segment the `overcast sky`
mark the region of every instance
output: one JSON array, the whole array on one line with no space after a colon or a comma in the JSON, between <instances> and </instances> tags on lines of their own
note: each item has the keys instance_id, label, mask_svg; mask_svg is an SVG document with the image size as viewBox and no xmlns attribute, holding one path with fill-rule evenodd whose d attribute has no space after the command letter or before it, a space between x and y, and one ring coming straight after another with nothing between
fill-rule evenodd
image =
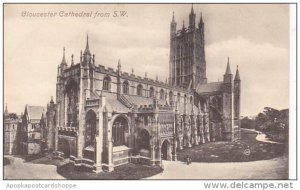
<instances>
[{"instance_id":1,"label":"overcast sky","mask_svg":"<svg viewBox=\"0 0 300 190\"><path fill-rule=\"evenodd\" d=\"M80 50L84 50L86 42L86 34L88 33L90 41L90 50L95 54L96 64L116 68L118 59L121 59L122 70L130 72L133 67L135 74L143 76L146 70L149 77L155 78L157 74L160 80L165 81L168 76L169 42L169 29L173 10L177 24L177 28L181 28L183 20L188 24L188 15L191 9L191 4L129 5L69 5L13 5L5 4L4 15L4 102L8 104L9 111L20 113L24 111L25 104L46 106L51 96L55 96L57 65L61 63L63 47L66 46L66 57L69 65L73 52L75 63L79 62ZM242 82L241 115L254 115L262 111L264 107L268 106L278 109L288 108L289 104L289 9L288 5L262 4L257 5L217 4L193 4L198 23L201 11L205 24L205 29L207 72L208 82L222 80L225 71L228 55L230 59L231 70L234 74L238 64ZM22 17L23 10L33 13L40 12L50 12L59 14L60 11L87 12L94 12L111 13L110 17L86 18L62 17L58 16L51 18L36 18ZM112 17L113 11L126 11L128 16L116 18Z\"/></svg>"}]
</instances>

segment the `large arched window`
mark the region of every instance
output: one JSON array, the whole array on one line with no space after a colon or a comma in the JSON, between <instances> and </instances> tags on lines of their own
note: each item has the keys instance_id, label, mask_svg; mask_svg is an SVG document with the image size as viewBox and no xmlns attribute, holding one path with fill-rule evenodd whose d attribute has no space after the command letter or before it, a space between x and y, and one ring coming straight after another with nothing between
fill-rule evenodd
<instances>
[{"instance_id":1,"label":"large arched window","mask_svg":"<svg viewBox=\"0 0 300 190\"><path fill-rule=\"evenodd\" d=\"M65 91L65 100L67 104L67 111L66 109L67 115L67 126L70 127L76 127L77 119L77 112L78 94L78 86L76 82L72 80L67 83Z\"/></svg>"},{"instance_id":2,"label":"large arched window","mask_svg":"<svg viewBox=\"0 0 300 190\"><path fill-rule=\"evenodd\" d=\"M181 97L180 93L178 93L177 96L177 102L180 103Z\"/></svg>"},{"instance_id":3,"label":"large arched window","mask_svg":"<svg viewBox=\"0 0 300 190\"><path fill-rule=\"evenodd\" d=\"M176 54L178 58L180 55L180 45L177 45Z\"/></svg>"},{"instance_id":4,"label":"large arched window","mask_svg":"<svg viewBox=\"0 0 300 190\"><path fill-rule=\"evenodd\" d=\"M154 93L154 88L152 87L150 87L149 92L149 97L150 97L154 98L155 94Z\"/></svg>"},{"instance_id":5,"label":"large arched window","mask_svg":"<svg viewBox=\"0 0 300 190\"><path fill-rule=\"evenodd\" d=\"M94 144L95 140L96 133L96 129L97 117L95 112L91 110L86 114L86 124L85 141L85 145L88 146Z\"/></svg>"},{"instance_id":6,"label":"large arched window","mask_svg":"<svg viewBox=\"0 0 300 190\"><path fill-rule=\"evenodd\" d=\"M169 93L169 102L173 101L173 92L171 90Z\"/></svg>"},{"instance_id":7,"label":"large arched window","mask_svg":"<svg viewBox=\"0 0 300 190\"><path fill-rule=\"evenodd\" d=\"M112 127L112 131L113 145L115 146L128 145L129 132L128 127L128 123L126 119L122 117L119 116L114 122Z\"/></svg>"},{"instance_id":8,"label":"large arched window","mask_svg":"<svg viewBox=\"0 0 300 190\"><path fill-rule=\"evenodd\" d=\"M150 149L150 138L151 138L148 131L144 129L139 132L139 139L138 137L139 144L138 142L139 149L151 150Z\"/></svg>"},{"instance_id":9,"label":"large arched window","mask_svg":"<svg viewBox=\"0 0 300 190\"><path fill-rule=\"evenodd\" d=\"M163 100L164 100L165 96L164 94L164 90L162 88L160 91L160 99Z\"/></svg>"},{"instance_id":10,"label":"large arched window","mask_svg":"<svg viewBox=\"0 0 300 190\"><path fill-rule=\"evenodd\" d=\"M143 94L143 87L140 83L137 87L137 95L142 96Z\"/></svg>"},{"instance_id":11,"label":"large arched window","mask_svg":"<svg viewBox=\"0 0 300 190\"><path fill-rule=\"evenodd\" d=\"M129 94L129 85L128 81L124 81L123 84L123 94Z\"/></svg>"},{"instance_id":12,"label":"large arched window","mask_svg":"<svg viewBox=\"0 0 300 190\"><path fill-rule=\"evenodd\" d=\"M109 78L108 76L104 78L103 81L103 90L107 91L111 91L111 81L110 76Z\"/></svg>"}]
</instances>

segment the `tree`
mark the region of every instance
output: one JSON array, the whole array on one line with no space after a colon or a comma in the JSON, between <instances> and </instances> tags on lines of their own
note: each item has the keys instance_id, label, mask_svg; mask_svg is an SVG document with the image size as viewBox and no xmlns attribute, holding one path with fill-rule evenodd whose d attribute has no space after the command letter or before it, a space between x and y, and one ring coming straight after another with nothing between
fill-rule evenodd
<instances>
[{"instance_id":1,"label":"tree","mask_svg":"<svg viewBox=\"0 0 300 190\"><path fill-rule=\"evenodd\" d=\"M255 121L251 119L250 119L247 117L246 117L242 119L241 122L241 127L243 128L250 129L254 129L255 125Z\"/></svg>"},{"instance_id":2,"label":"tree","mask_svg":"<svg viewBox=\"0 0 300 190\"><path fill-rule=\"evenodd\" d=\"M18 117L16 113L9 113L8 118L13 119L18 119Z\"/></svg>"}]
</instances>

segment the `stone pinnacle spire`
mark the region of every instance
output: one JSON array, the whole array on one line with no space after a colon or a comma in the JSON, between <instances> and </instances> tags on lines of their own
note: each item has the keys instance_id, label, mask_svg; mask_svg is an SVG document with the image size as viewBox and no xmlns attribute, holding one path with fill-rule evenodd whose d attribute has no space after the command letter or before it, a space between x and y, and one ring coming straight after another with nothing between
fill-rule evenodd
<instances>
[{"instance_id":1,"label":"stone pinnacle spire","mask_svg":"<svg viewBox=\"0 0 300 190\"><path fill-rule=\"evenodd\" d=\"M121 62L119 58L118 63L118 70L121 70Z\"/></svg>"},{"instance_id":2,"label":"stone pinnacle spire","mask_svg":"<svg viewBox=\"0 0 300 190\"><path fill-rule=\"evenodd\" d=\"M63 47L63 56L61 64L68 64L66 63L65 54L65 47Z\"/></svg>"},{"instance_id":3,"label":"stone pinnacle spire","mask_svg":"<svg viewBox=\"0 0 300 190\"><path fill-rule=\"evenodd\" d=\"M202 11L200 14L200 24L203 24Z\"/></svg>"},{"instance_id":4,"label":"stone pinnacle spire","mask_svg":"<svg viewBox=\"0 0 300 190\"><path fill-rule=\"evenodd\" d=\"M193 4L192 3L191 14L194 14Z\"/></svg>"},{"instance_id":5,"label":"stone pinnacle spire","mask_svg":"<svg viewBox=\"0 0 300 190\"><path fill-rule=\"evenodd\" d=\"M229 61L229 56L228 59L226 71L225 75L233 74L231 72Z\"/></svg>"},{"instance_id":6,"label":"stone pinnacle spire","mask_svg":"<svg viewBox=\"0 0 300 190\"><path fill-rule=\"evenodd\" d=\"M175 22L175 19L174 12L173 10L172 22Z\"/></svg>"},{"instance_id":7,"label":"stone pinnacle spire","mask_svg":"<svg viewBox=\"0 0 300 190\"><path fill-rule=\"evenodd\" d=\"M86 48L84 52L86 54L91 54L89 48L89 44L88 33L87 35L87 39Z\"/></svg>"},{"instance_id":8,"label":"stone pinnacle spire","mask_svg":"<svg viewBox=\"0 0 300 190\"><path fill-rule=\"evenodd\" d=\"M236 69L235 79L233 80L238 81L240 80L240 78L238 66L237 64L237 71Z\"/></svg>"},{"instance_id":9,"label":"stone pinnacle spire","mask_svg":"<svg viewBox=\"0 0 300 190\"><path fill-rule=\"evenodd\" d=\"M53 96L51 96L51 98L50 103L54 103L53 98Z\"/></svg>"},{"instance_id":10,"label":"stone pinnacle spire","mask_svg":"<svg viewBox=\"0 0 300 190\"><path fill-rule=\"evenodd\" d=\"M9 114L8 113L7 103L5 106L5 114Z\"/></svg>"}]
</instances>

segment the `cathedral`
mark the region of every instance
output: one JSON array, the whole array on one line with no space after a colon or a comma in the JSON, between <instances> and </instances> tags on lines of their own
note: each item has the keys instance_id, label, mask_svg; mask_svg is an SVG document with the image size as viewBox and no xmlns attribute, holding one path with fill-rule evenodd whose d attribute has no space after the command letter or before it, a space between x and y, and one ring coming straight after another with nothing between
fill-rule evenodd
<instances>
[{"instance_id":1,"label":"cathedral","mask_svg":"<svg viewBox=\"0 0 300 190\"><path fill-rule=\"evenodd\" d=\"M224 72L223 81L208 83L206 75L205 42L205 25L201 14L199 23L196 23L196 15L192 7L187 27L184 23L179 30L173 14L170 24L170 38L169 79L164 82L144 76L137 76L133 73L128 73L122 70L122 64L120 60L116 63L116 69L106 67L96 64L95 54L92 54L88 38L86 44L85 50L81 53L79 63L74 63L73 55L70 63L66 62L64 49L62 61L57 68L56 102L51 101L47 107L46 122L49 129L47 142L50 150L51 148L57 157L68 158L77 166L83 166L91 168L94 172L111 171L117 166L130 162L135 163L143 163L151 165L160 165L162 160L177 160L177 152L185 148L203 144L208 142L223 141L234 141L240 138L240 105L241 83L238 68L234 77L231 71L229 60L224 61Z\"/></svg>"}]
</instances>

